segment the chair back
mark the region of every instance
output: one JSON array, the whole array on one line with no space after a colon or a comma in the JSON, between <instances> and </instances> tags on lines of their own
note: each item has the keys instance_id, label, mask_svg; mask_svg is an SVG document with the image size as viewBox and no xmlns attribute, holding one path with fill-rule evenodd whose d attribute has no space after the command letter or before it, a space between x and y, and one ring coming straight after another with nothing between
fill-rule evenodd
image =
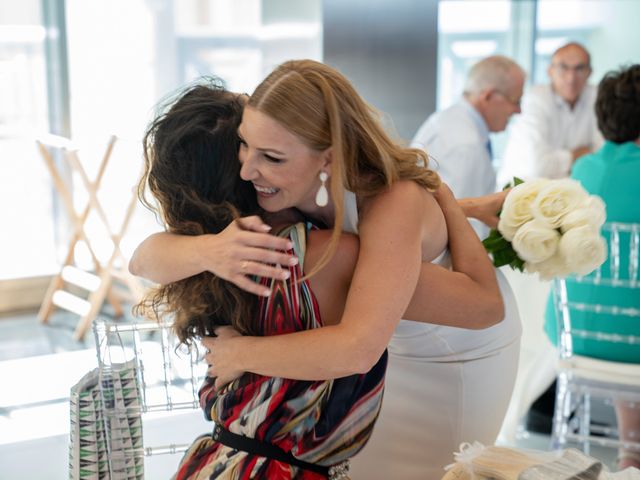
<instances>
[{"instance_id":1,"label":"chair back","mask_svg":"<svg viewBox=\"0 0 640 480\"><path fill-rule=\"evenodd\" d=\"M185 451L196 436L211 428L203 419L198 392L206 375L206 365L202 360L203 347L197 343L187 347L179 345L170 323L158 323L146 321L124 322L99 318L93 323L99 364L99 383L102 400L99 416L102 420L106 442L109 471L113 478L157 478L146 469L144 457L166 454L171 456ZM170 468L174 468L181 456L177 456Z\"/></svg>"},{"instance_id":2,"label":"chair back","mask_svg":"<svg viewBox=\"0 0 640 480\"><path fill-rule=\"evenodd\" d=\"M640 224L611 222L604 225L602 231L608 245L608 259L600 268L585 277L573 276L554 280L552 287L558 332L559 363L552 437L553 448L565 448L568 443L577 443L585 453L590 453L591 445L640 454L640 433L637 421L640 417L640 292L639 254L640 250ZM631 421L622 418L636 419Z\"/></svg>"},{"instance_id":3,"label":"chair back","mask_svg":"<svg viewBox=\"0 0 640 480\"><path fill-rule=\"evenodd\" d=\"M637 350L623 361L640 364L640 223L626 223L612 222L604 224L602 232L608 243L608 259L596 270L585 277L571 276L554 280L553 291L558 326L560 359L567 359L576 354L591 356L588 351L580 351L575 348L578 341L583 345L583 350L589 345L601 344L601 349L632 351ZM603 358L602 353L595 353L595 358Z\"/></svg>"}]
</instances>

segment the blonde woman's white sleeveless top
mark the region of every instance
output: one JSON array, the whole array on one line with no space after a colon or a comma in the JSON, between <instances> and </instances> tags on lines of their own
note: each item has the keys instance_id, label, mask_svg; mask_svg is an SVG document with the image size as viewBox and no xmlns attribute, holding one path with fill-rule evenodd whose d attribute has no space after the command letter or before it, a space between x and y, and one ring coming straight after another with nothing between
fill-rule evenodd
<instances>
[{"instance_id":1,"label":"blonde woman's white sleeveless top","mask_svg":"<svg viewBox=\"0 0 640 480\"><path fill-rule=\"evenodd\" d=\"M389 352L394 355L440 362L471 360L492 354L519 339L521 334L521 327L514 296L506 280L500 271L496 270L498 280L505 303L505 311L509 313L501 323L483 330L472 330L404 320L400 321L389 344ZM358 234L358 214L356 194L345 190L344 201L343 231ZM445 249L432 263L450 268L450 256Z\"/></svg>"}]
</instances>

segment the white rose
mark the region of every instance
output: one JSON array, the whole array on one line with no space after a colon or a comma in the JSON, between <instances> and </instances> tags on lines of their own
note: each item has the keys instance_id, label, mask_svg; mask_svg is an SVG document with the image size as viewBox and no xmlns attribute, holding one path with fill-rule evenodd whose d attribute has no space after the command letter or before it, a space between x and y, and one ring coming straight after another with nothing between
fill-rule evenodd
<instances>
[{"instance_id":1,"label":"white rose","mask_svg":"<svg viewBox=\"0 0 640 480\"><path fill-rule=\"evenodd\" d=\"M545 280L550 280L556 277L566 277L570 272L562 256L557 252L549 258L539 263L535 263L525 262L525 269L527 272L539 274L540 279Z\"/></svg>"},{"instance_id":2,"label":"white rose","mask_svg":"<svg viewBox=\"0 0 640 480\"><path fill-rule=\"evenodd\" d=\"M594 195L590 195L581 207L566 214L561 221L561 230L563 233L569 230L577 227L588 226L597 231L600 229L606 220L605 205L601 198Z\"/></svg>"},{"instance_id":3,"label":"white rose","mask_svg":"<svg viewBox=\"0 0 640 480\"><path fill-rule=\"evenodd\" d=\"M556 252L560 238L560 233L552 227L546 222L534 219L526 223L520 227L513 238L512 245L520 258L526 262L537 263L545 260L549 258Z\"/></svg>"},{"instance_id":4,"label":"white rose","mask_svg":"<svg viewBox=\"0 0 640 480\"><path fill-rule=\"evenodd\" d=\"M592 227L586 226L571 229L564 234L560 240L558 251L563 258L570 272L580 275L586 275L594 270L598 267L606 260L607 254L607 248L605 240Z\"/></svg>"},{"instance_id":5,"label":"white rose","mask_svg":"<svg viewBox=\"0 0 640 480\"><path fill-rule=\"evenodd\" d=\"M512 241L517 230L525 223L533 219L531 208L532 201L537 197L538 193L549 181L545 179L532 180L516 186L507 195L504 202L498 225L498 230L506 240Z\"/></svg>"},{"instance_id":6,"label":"white rose","mask_svg":"<svg viewBox=\"0 0 640 480\"><path fill-rule=\"evenodd\" d=\"M569 179L563 179L551 181L541 190L531 206L531 212L534 218L546 221L556 228L560 227L563 217L568 213L580 207L588 198L588 194L577 180Z\"/></svg>"}]
</instances>

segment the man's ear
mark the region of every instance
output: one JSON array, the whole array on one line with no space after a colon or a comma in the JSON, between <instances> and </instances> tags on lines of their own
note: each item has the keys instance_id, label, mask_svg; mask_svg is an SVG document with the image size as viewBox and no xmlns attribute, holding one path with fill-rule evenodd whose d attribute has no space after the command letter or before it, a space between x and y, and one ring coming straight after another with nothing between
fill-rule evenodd
<instances>
[{"instance_id":1,"label":"man's ear","mask_svg":"<svg viewBox=\"0 0 640 480\"><path fill-rule=\"evenodd\" d=\"M487 88L489 89L482 90L478 95L479 100L483 103L488 103L491 98L495 93L495 90L491 88Z\"/></svg>"},{"instance_id":2,"label":"man's ear","mask_svg":"<svg viewBox=\"0 0 640 480\"><path fill-rule=\"evenodd\" d=\"M328 148L324 150L321 154L321 161L323 170L326 171L329 176L331 176L332 158L332 151L333 147L328 147Z\"/></svg>"}]
</instances>

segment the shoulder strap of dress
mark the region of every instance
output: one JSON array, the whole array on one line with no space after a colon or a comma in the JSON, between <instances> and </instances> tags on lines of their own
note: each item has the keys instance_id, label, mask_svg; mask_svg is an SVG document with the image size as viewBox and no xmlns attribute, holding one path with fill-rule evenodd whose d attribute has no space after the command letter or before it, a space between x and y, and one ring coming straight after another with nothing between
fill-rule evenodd
<instances>
[{"instance_id":1,"label":"shoulder strap of dress","mask_svg":"<svg viewBox=\"0 0 640 480\"><path fill-rule=\"evenodd\" d=\"M354 192L348 190L344 190L344 213L342 229L345 232L356 234L358 233L358 224L359 220L358 215L357 198Z\"/></svg>"},{"instance_id":2,"label":"shoulder strap of dress","mask_svg":"<svg viewBox=\"0 0 640 480\"><path fill-rule=\"evenodd\" d=\"M291 241L293 245L293 252L299 259L300 270L304 273L304 260L306 251L307 229L305 223L299 221L298 223L288 226L277 232L277 235L281 237L288 237Z\"/></svg>"}]
</instances>

